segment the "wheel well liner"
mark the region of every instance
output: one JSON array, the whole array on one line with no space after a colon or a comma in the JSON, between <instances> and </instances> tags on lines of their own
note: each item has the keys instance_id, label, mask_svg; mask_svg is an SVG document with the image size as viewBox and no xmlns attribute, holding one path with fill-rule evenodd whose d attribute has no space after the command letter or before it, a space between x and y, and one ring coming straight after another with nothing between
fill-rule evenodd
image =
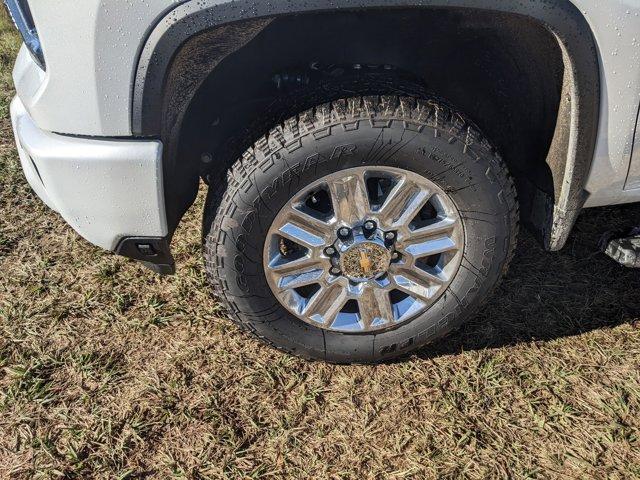
<instances>
[{"instance_id":1,"label":"wheel well liner","mask_svg":"<svg viewBox=\"0 0 640 480\"><path fill-rule=\"evenodd\" d=\"M190 100L207 76L226 57L242 48L276 18L290 14L365 10L396 7L411 8L449 8L472 9L521 16L538 23L555 38L561 51L564 68L561 98L555 130L546 162L552 173L555 190L552 196L538 196L533 207L541 212L532 216L546 248L552 251L561 248L586 199L585 185L594 151L599 118L600 84L597 48L591 30L579 10L567 0L552 2L541 0L522 2L503 0L428 0L424 1L378 0L361 1L347 0L332 3L330 8L321 0L274 2L250 2L244 0L214 4L213 0L209 2L189 1L178 6L162 19L152 31L141 53L135 79L132 100L132 130L135 135L167 137L172 125L180 122ZM167 98L168 86L179 77L173 69L176 56L186 51L191 58L190 66L202 69L181 84L176 98ZM176 154L171 148L166 148L167 155ZM196 44L188 41L197 36L199 40ZM166 108L169 101L173 108Z\"/></svg>"}]
</instances>

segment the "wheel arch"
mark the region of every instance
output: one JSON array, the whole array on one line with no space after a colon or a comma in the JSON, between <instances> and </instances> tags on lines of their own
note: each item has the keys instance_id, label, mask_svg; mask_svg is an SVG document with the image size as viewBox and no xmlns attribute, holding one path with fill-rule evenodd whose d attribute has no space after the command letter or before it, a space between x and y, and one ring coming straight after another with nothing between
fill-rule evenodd
<instances>
[{"instance_id":1,"label":"wheel arch","mask_svg":"<svg viewBox=\"0 0 640 480\"><path fill-rule=\"evenodd\" d=\"M241 1L220 3L213 1L189 1L178 6L164 17L151 32L141 52L135 77L132 99L132 130L135 135L160 137L164 141L175 144L171 139L199 87L226 57L240 50L277 18L294 14L348 11L366 11L383 8L450 9L472 9L521 17L539 24L556 40L561 53L564 70L557 120L546 161L553 177L553 195L531 193L529 223L534 226L547 249L556 250L562 247L586 198L585 185L594 151L599 118L600 88L598 53L592 32L580 11L568 0L551 3L545 0L522 2L503 0L432 0L424 1L368 0L364 8L363 2L352 0L335 1L329 9L324 1L255 2ZM193 181L181 181L173 173L164 177L175 183L166 186L167 193L181 200L167 200L169 222L175 225L195 196ZM170 146L165 151L165 163L170 161L169 157L178 152ZM192 70L187 77L182 74L186 58ZM191 178L198 174L196 166L183 174Z\"/></svg>"}]
</instances>

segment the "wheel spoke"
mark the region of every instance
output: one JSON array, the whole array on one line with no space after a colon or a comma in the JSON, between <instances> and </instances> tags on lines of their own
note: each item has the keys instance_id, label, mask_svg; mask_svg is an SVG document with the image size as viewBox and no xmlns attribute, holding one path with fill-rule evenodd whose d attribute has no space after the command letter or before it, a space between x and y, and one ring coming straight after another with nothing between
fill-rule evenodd
<instances>
[{"instance_id":1,"label":"wheel spoke","mask_svg":"<svg viewBox=\"0 0 640 480\"><path fill-rule=\"evenodd\" d=\"M324 246L326 242L323 238L296 224L289 222L279 228L278 232L284 237L289 239L300 245L309 249L312 249Z\"/></svg>"},{"instance_id":2,"label":"wheel spoke","mask_svg":"<svg viewBox=\"0 0 640 480\"><path fill-rule=\"evenodd\" d=\"M287 214L289 221L294 224L319 237L329 240L333 232L332 224L336 221L325 221L301 210L294 207L289 207Z\"/></svg>"},{"instance_id":3,"label":"wheel spoke","mask_svg":"<svg viewBox=\"0 0 640 480\"><path fill-rule=\"evenodd\" d=\"M269 269L281 275L289 274L300 273L317 268L322 268L322 266L319 259L310 256L306 256L293 260L289 260L281 254L277 254L275 258L269 263Z\"/></svg>"},{"instance_id":4,"label":"wheel spoke","mask_svg":"<svg viewBox=\"0 0 640 480\"><path fill-rule=\"evenodd\" d=\"M406 179L402 179L397 183L389 193L383 204L378 211L380 219L391 225L401 214L401 212L409 199L418 191L418 187L412 184Z\"/></svg>"},{"instance_id":5,"label":"wheel spoke","mask_svg":"<svg viewBox=\"0 0 640 480\"><path fill-rule=\"evenodd\" d=\"M280 220L272 226L271 231L277 231L278 234L310 250L316 249L330 243L330 239L332 235L332 230L331 223L315 217L288 204L283 210L280 216Z\"/></svg>"},{"instance_id":6,"label":"wheel spoke","mask_svg":"<svg viewBox=\"0 0 640 480\"><path fill-rule=\"evenodd\" d=\"M391 191L379 211L379 216L383 222L393 228L397 228L409 224L426 204L431 196L431 193L419 187L410 181L403 179Z\"/></svg>"},{"instance_id":7,"label":"wheel spoke","mask_svg":"<svg viewBox=\"0 0 640 480\"><path fill-rule=\"evenodd\" d=\"M330 326L333 322L342 308L345 304L347 300L346 288L337 283L330 285L322 285L319 291L314 294L309 301L306 306L303 313L316 322L321 323L326 326Z\"/></svg>"},{"instance_id":8,"label":"wheel spoke","mask_svg":"<svg viewBox=\"0 0 640 480\"><path fill-rule=\"evenodd\" d=\"M421 190L414 194L405 206L400 216L396 220L395 224L399 226L404 226L409 224L418 214L428 201L431 195L428 191Z\"/></svg>"},{"instance_id":9,"label":"wheel spoke","mask_svg":"<svg viewBox=\"0 0 640 480\"><path fill-rule=\"evenodd\" d=\"M397 288L407 294L424 302L430 302L433 295L432 292L433 285L424 279L419 277L412 271L404 271L401 273L393 276L393 279Z\"/></svg>"},{"instance_id":10,"label":"wheel spoke","mask_svg":"<svg viewBox=\"0 0 640 480\"><path fill-rule=\"evenodd\" d=\"M444 236L439 238L431 239L406 246L404 250L415 259L429 256L453 250L457 248L455 241L451 238L447 236Z\"/></svg>"},{"instance_id":11,"label":"wheel spoke","mask_svg":"<svg viewBox=\"0 0 640 480\"><path fill-rule=\"evenodd\" d=\"M366 330L373 326L376 327L385 324L393 323L394 317L388 290L379 289L367 286L363 290L358 302L360 318Z\"/></svg>"},{"instance_id":12,"label":"wheel spoke","mask_svg":"<svg viewBox=\"0 0 640 480\"><path fill-rule=\"evenodd\" d=\"M334 213L338 220L353 225L363 220L370 213L370 205L366 185L362 174L352 174L343 178L337 179L329 183L329 187Z\"/></svg>"},{"instance_id":13,"label":"wheel spoke","mask_svg":"<svg viewBox=\"0 0 640 480\"><path fill-rule=\"evenodd\" d=\"M415 267L410 268L406 266L397 266L392 269L392 272L395 276L396 274L420 284L423 284L429 287L437 286L446 284L449 280L449 278L439 267L434 267L428 271L421 268Z\"/></svg>"},{"instance_id":14,"label":"wheel spoke","mask_svg":"<svg viewBox=\"0 0 640 480\"><path fill-rule=\"evenodd\" d=\"M410 231L410 241L417 241L426 238L448 233L454 229L458 223L456 219L449 217L444 217L429 225Z\"/></svg>"},{"instance_id":15,"label":"wheel spoke","mask_svg":"<svg viewBox=\"0 0 640 480\"><path fill-rule=\"evenodd\" d=\"M293 289L317 283L325 273L323 268L316 268L297 273L293 273L288 275L283 275L278 282L278 285L281 290Z\"/></svg>"}]
</instances>

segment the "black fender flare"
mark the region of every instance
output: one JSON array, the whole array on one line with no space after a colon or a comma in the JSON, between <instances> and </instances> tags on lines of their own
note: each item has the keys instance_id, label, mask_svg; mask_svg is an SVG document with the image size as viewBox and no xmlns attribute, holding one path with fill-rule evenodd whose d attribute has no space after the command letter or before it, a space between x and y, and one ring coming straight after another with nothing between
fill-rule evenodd
<instances>
[{"instance_id":1,"label":"black fender flare","mask_svg":"<svg viewBox=\"0 0 640 480\"><path fill-rule=\"evenodd\" d=\"M332 2L321 0L293 0L272 2L203 0L189 0L179 5L164 16L151 31L141 51L135 75L132 97L132 131L134 135L160 137L162 133L164 88L175 56L189 39L202 33L228 26L241 30L243 21L256 30L256 20L264 19L263 26L268 25L268 19L284 15L317 12L389 8L468 8L524 16L538 22L556 38L561 49L565 68L562 97L556 129L547 162L554 173L555 199L542 199L547 217L540 221L545 247L549 250L558 250L563 246L588 194L584 189L590 169L595 147L600 111L600 81L598 49L592 32L582 13L568 0L529 0L525 2L510 0L339 0ZM226 55L242 47L253 35L237 35L238 46L227 46Z\"/></svg>"}]
</instances>

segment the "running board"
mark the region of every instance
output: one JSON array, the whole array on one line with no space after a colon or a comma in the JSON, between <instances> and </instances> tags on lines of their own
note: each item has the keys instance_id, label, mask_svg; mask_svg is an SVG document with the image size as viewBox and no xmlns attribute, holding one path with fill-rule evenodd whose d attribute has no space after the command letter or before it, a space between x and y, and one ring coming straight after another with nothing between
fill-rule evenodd
<instances>
[{"instance_id":1,"label":"running board","mask_svg":"<svg viewBox=\"0 0 640 480\"><path fill-rule=\"evenodd\" d=\"M610 232L604 235L600 243L601 250L617 262L626 267L633 268L640 268L640 227L635 227L625 232L619 233Z\"/></svg>"}]
</instances>

